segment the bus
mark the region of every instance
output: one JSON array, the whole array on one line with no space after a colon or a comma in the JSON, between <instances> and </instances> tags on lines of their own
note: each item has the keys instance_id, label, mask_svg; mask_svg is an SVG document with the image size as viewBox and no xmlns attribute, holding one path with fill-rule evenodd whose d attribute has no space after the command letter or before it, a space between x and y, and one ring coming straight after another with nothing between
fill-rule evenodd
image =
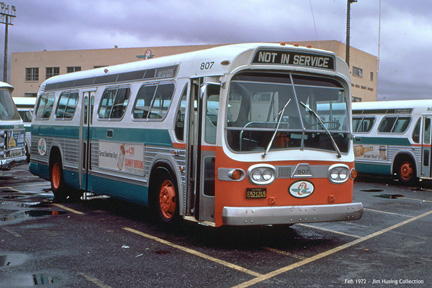
<instances>
[{"instance_id":1,"label":"bus","mask_svg":"<svg viewBox=\"0 0 432 288\"><path fill-rule=\"evenodd\" d=\"M393 176L402 184L414 184L419 180L432 179L431 160L431 136L432 100L400 100L398 101L358 102L352 105L353 113L353 132L355 136L354 145L356 170L360 173Z\"/></svg>"},{"instance_id":2,"label":"bus","mask_svg":"<svg viewBox=\"0 0 432 288\"><path fill-rule=\"evenodd\" d=\"M4 82L0 82L0 142L3 142L0 146L0 170L9 170L15 166L24 164L26 160L25 141L25 130L21 119L12 98L11 94L13 90L12 86Z\"/></svg>"},{"instance_id":3,"label":"bus","mask_svg":"<svg viewBox=\"0 0 432 288\"><path fill-rule=\"evenodd\" d=\"M13 97L13 99L17 108L19 114L22 120L26 131L25 134L25 139L26 151L27 161L29 162L30 158L31 136L31 124L34 107L36 99L36 97Z\"/></svg>"},{"instance_id":4,"label":"bus","mask_svg":"<svg viewBox=\"0 0 432 288\"><path fill-rule=\"evenodd\" d=\"M32 173L50 181L54 197L59 201L80 196L82 200L94 197L113 197L150 207L161 223L168 224L188 220L215 227L228 226L269 225L352 220L360 219L363 211L362 203L353 203L354 156L351 125L350 74L347 65L332 52L282 44L251 43L222 46L215 48L56 76L44 81L39 91L32 123L32 146L30 168ZM332 104L337 105L338 123L332 119ZM320 116L316 106L324 106L326 119Z\"/></svg>"}]
</instances>

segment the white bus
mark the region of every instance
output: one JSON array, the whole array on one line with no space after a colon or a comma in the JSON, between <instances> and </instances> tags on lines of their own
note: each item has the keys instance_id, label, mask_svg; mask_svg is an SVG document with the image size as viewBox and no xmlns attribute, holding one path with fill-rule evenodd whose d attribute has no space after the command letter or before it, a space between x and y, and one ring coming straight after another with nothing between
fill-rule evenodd
<instances>
[{"instance_id":1,"label":"white bus","mask_svg":"<svg viewBox=\"0 0 432 288\"><path fill-rule=\"evenodd\" d=\"M350 77L348 66L331 52L281 44L261 44L228 45L216 48L58 76L46 80L39 91L32 126L32 152L30 172L50 181L55 198L60 201L76 193L98 197L104 195L123 199L151 207L162 223L170 223L182 218L212 226L233 225L291 224L301 222L339 221L360 219L363 210L362 203L353 203L354 157L351 126ZM339 124L335 125L331 117L332 104L338 107ZM325 122L316 111L317 106L327 104Z\"/></svg>"},{"instance_id":2,"label":"white bus","mask_svg":"<svg viewBox=\"0 0 432 288\"><path fill-rule=\"evenodd\" d=\"M432 101L428 100L403 100L398 101L358 102L353 104L353 127L356 162L355 166L357 171L361 173L395 176L404 184L413 184L419 179L432 179L431 162L431 135Z\"/></svg>"},{"instance_id":3,"label":"white bus","mask_svg":"<svg viewBox=\"0 0 432 288\"><path fill-rule=\"evenodd\" d=\"M26 160L25 141L25 130L21 119L11 96L13 90L12 86L4 82L0 82L0 143L1 141L0 150L0 170L8 170L15 166L24 164Z\"/></svg>"},{"instance_id":4,"label":"white bus","mask_svg":"<svg viewBox=\"0 0 432 288\"><path fill-rule=\"evenodd\" d=\"M19 114L22 120L26 131L25 134L26 153L27 157L27 161L29 161L30 157L31 138L31 123L34 110L34 107L36 99L35 97L13 97L13 99L17 108Z\"/></svg>"}]
</instances>

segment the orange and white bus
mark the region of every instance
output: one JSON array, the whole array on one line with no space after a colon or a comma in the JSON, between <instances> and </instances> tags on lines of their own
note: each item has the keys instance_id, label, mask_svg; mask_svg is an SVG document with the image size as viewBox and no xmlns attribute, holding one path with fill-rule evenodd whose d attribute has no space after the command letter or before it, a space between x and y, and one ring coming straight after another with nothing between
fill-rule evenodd
<instances>
[{"instance_id":1,"label":"orange and white bus","mask_svg":"<svg viewBox=\"0 0 432 288\"><path fill-rule=\"evenodd\" d=\"M32 123L32 152L30 172L50 181L56 199L61 200L83 194L82 199L106 196L119 198L151 207L161 222L169 223L183 218L212 226L233 225L259 225L352 220L361 218L363 210L362 203L353 203L354 156L351 129L350 75L347 65L332 52L288 45L258 43L230 45L204 50L57 76L46 80L39 91Z\"/></svg>"}]
</instances>

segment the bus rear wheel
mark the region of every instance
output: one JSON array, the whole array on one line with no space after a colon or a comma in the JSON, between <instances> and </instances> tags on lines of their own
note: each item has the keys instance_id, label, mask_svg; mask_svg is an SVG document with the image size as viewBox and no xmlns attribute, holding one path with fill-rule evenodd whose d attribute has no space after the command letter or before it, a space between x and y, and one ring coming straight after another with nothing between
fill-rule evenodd
<instances>
[{"instance_id":1,"label":"bus rear wheel","mask_svg":"<svg viewBox=\"0 0 432 288\"><path fill-rule=\"evenodd\" d=\"M162 224L173 224L177 222L179 217L178 206L178 194L175 181L169 172L169 171L164 168L158 168L155 172L157 179L153 187L153 199L152 204L154 212L158 222Z\"/></svg>"},{"instance_id":2,"label":"bus rear wheel","mask_svg":"<svg viewBox=\"0 0 432 288\"><path fill-rule=\"evenodd\" d=\"M416 170L415 165L413 161L409 159L404 159L399 162L397 169L397 176L399 181L403 184L409 185L415 183L417 178L416 175Z\"/></svg>"}]
</instances>

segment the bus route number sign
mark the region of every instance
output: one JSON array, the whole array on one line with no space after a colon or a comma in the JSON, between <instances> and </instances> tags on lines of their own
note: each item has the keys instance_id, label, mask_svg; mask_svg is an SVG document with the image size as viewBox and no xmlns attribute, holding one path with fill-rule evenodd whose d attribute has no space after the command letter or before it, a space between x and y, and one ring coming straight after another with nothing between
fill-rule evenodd
<instances>
[{"instance_id":1,"label":"bus route number sign","mask_svg":"<svg viewBox=\"0 0 432 288\"><path fill-rule=\"evenodd\" d=\"M268 50L259 50L255 55L252 62L254 64L264 64L285 65L306 67L319 68L329 70L335 70L335 61L334 57L327 55L311 53L301 52L286 51Z\"/></svg>"},{"instance_id":2,"label":"bus route number sign","mask_svg":"<svg viewBox=\"0 0 432 288\"><path fill-rule=\"evenodd\" d=\"M247 188L246 191L246 198L249 199L261 199L266 198L267 194L266 192L266 188Z\"/></svg>"}]
</instances>

